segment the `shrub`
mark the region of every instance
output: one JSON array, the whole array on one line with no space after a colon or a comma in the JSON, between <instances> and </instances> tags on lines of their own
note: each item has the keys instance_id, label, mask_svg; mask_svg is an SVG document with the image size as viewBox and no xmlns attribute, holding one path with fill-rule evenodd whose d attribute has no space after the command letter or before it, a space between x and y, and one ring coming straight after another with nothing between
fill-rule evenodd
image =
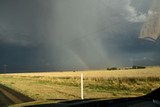
<instances>
[{"instance_id":1,"label":"shrub","mask_svg":"<svg viewBox=\"0 0 160 107\"><path fill-rule=\"evenodd\" d=\"M132 66L132 69L145 69L147 67L141 66L134 66L136 65Z\"/></svg>"}]
</instances>

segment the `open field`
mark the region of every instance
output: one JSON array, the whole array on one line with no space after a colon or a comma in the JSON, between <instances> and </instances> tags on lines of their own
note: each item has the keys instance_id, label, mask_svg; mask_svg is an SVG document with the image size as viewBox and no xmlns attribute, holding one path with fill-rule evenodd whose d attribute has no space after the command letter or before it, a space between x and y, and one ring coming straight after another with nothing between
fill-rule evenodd
<instances>
[{"instance_id":1,"label":"open field","mask_svg":"<svg viewBox=\"0 0 160 107\"><path fill-rule=\"evenodd\" d=\"M36 100L42 100L63 99L80 99L80 74L83 73L84 75L84 98L114 98L125 97L140 96L150 92L150 91L160 87L160 67L148 67L150 68L142 69L118 70L112 71L103 70L87 71L78 71L74 72L70 71L66 72L56 72L34 73L22 73L4 74L0 74L0 83L5 85L18 91Z\"/></svg>"},{"instance_id":2,"label":"open field","mask_svg":"<svg viewBox=\"0 0 160 107\"><path fill-rule=\"evenodd\" d=\"M148 67L145 69L137 69L121 70L94 70L80 71L72 72L74 71L69 71L53 72L47 72L31 73L18 73L6 74L4 75L20 76L31 76L31 77L35 76L38 77L36 76L51 77L79 77L82 72L86 78L89 77L89 78L91 77L100 78L98 77L103 78L110 78L114 77L114 78L131 77L137 77L135 78L140 77L160 77L160 67Z\"/></svg>"}]
</instances>

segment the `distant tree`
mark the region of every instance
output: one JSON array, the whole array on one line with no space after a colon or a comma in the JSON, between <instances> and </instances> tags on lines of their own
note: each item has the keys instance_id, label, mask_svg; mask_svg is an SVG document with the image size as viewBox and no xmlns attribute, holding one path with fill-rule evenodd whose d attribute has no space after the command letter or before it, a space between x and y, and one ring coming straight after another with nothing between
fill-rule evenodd
<instances>
[{"instance_id":1,"label":"distant tree","mask_svg":"<svg viewBox=\"0 0 160 107\"><path fill-rule=\"evenodd\" d=\"M132 69L145 69L147 67L141 66L134 66L136 65L132 66Z\"/></svg>"},{"instance_id":2,"label":"distant tree","mask_svg":"<svg viewBox=\"0 0 160 107\"><path fill-rule=\"evenodd\" d=\"M115 67L110 67L112 68L107 68L107 70L117 70L119 68Z\"/></svg>"}]
</instances>

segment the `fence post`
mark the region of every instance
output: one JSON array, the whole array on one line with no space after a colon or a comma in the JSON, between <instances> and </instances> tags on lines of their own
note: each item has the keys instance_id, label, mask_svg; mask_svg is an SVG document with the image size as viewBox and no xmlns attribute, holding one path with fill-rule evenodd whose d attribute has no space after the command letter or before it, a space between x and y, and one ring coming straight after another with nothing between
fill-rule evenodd
<instances>
[{"instance_id":1,"label":"fence post","mask_svg":"<svg viewBox=\"0 0 160 107\"><path fill-rule=\"evenodd\" d=\"M83 100L84 99L83 94L83 73L81 73L81 99Z\"/></svg>"}]
</instances>

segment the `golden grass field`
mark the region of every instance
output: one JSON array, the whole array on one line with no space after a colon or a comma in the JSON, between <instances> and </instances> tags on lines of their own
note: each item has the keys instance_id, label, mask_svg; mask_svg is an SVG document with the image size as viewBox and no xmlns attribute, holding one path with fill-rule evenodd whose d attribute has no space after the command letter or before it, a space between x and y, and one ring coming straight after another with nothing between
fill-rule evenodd
<instances>
[{"instance_id":1,"label":"golden grass field","mask_svg":"<svg viewBox=\"0 0 160 107\"><path fill-rule=\"evenodd\" d=\"M148 67L145 69L136 69L120 70L110 70L112 71L106 70L94 70L80 71L72 72L74 71L69 71L53 72L44 72L28 73L16 73L6 74L4 75L21 76L31 76L31 77L35 76L52 77L79 77L81 73L83 73L85 77L93 77L98 78L96 77L100 78L98 77L102 78L100 77L107 78L112 78L112 77L116 78L119 77L117 78L128 77L137 77L135 78L140 77L160 77L160 68L159 66L157 67ZM3 75L2 73L1 75Z\"/></svg>"},{"instance_id":2,"label":"golden grass field","mask_svg":"<svg viewBox=\"0 0 160 107\"><path fill-rule=\"evenodd\" d=\"M36 100L43 100L64 99L80 99L80 74L83 73L84 75L84 98L114 98L127 97L140 96L150 92L151 91L159 87L160 87L160 67L148 67L145 69L139 69L119 70L115 70L111 71L105 70L96 70L80 71L72 72L74 71L56 72L50 72L28 73L20 73L4 74L0 74L0 83L5 85L31 97Z\"/></svg>"}]
</instances>

